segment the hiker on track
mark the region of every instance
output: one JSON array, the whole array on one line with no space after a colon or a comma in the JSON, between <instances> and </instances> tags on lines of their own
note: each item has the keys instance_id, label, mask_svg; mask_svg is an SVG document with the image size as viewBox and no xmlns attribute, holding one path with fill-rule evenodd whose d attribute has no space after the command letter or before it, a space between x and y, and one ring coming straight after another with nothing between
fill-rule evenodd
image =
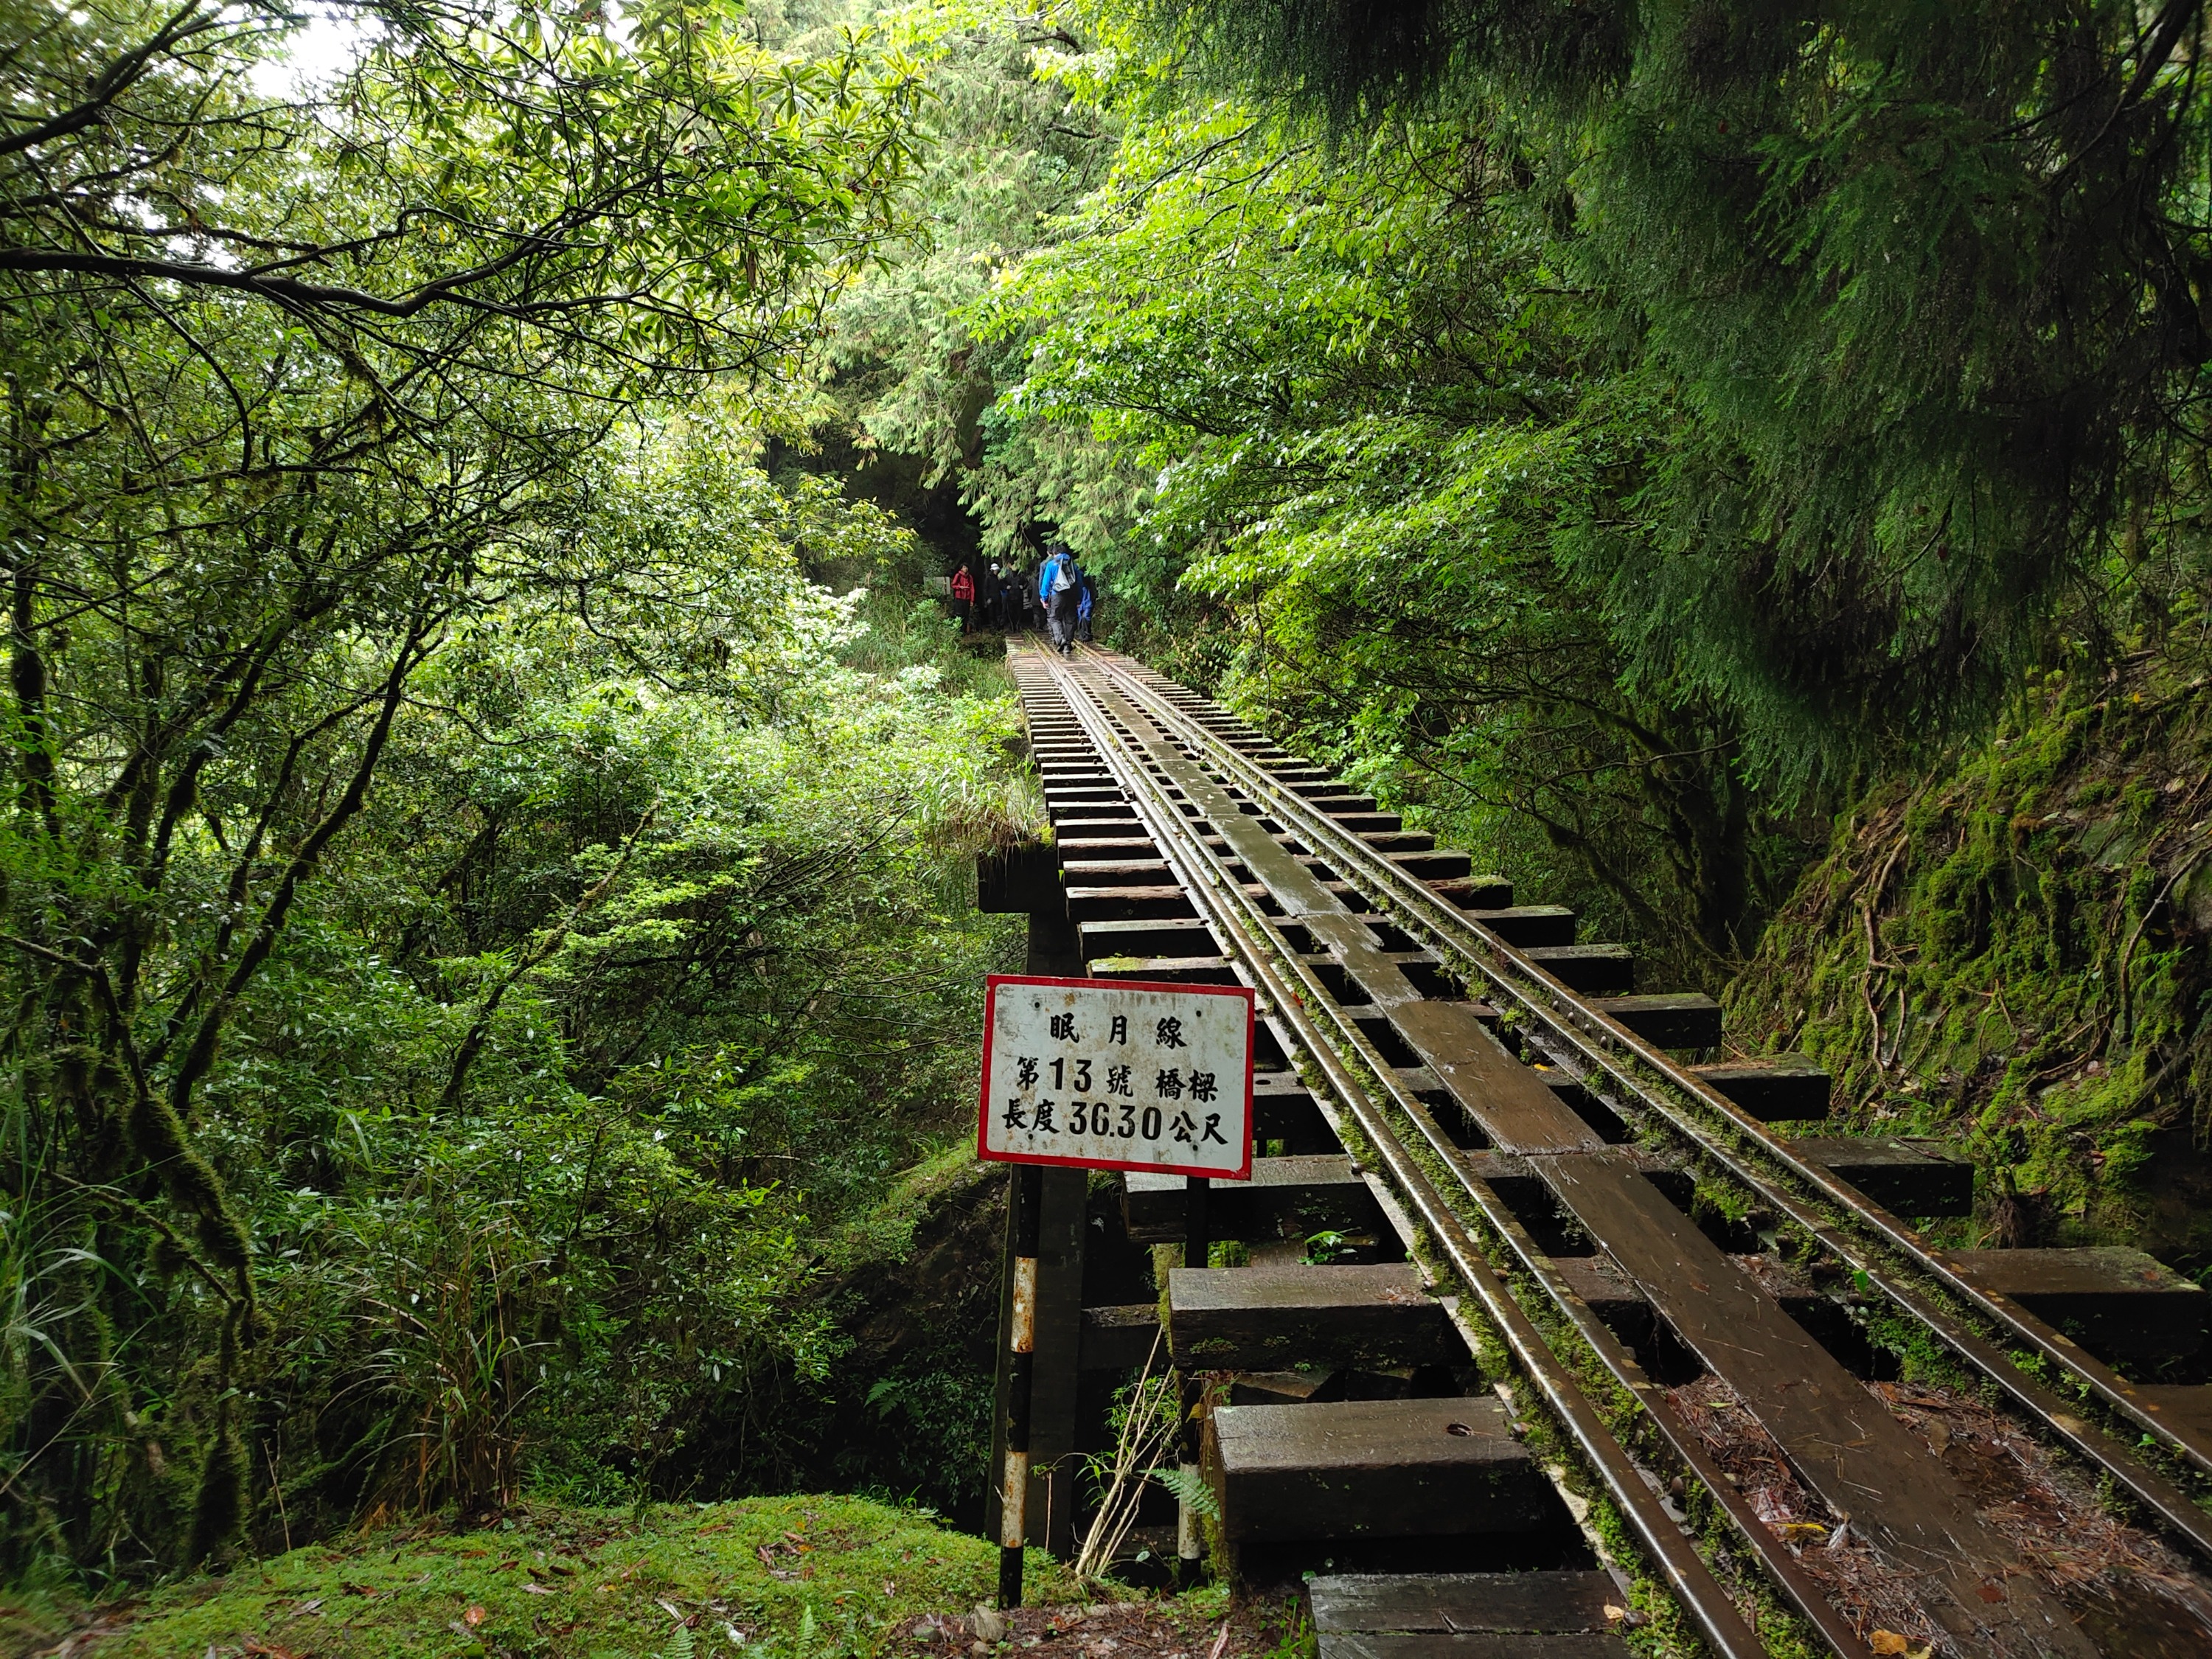
<instances>
[{"instance_id":1,"label":"hiker on track","mask_svg":"<svg viewBox=\"0 0 2212 1659\"><path fill-rule=\"evenodd\" d=\"M1044 608L1050 643L1065 656L1072 657L1083 577L1073 556L1064 543L1054 542L1048 545L1048 556L1041 568L1036 590Z\"/></svg>"}]
</instances>

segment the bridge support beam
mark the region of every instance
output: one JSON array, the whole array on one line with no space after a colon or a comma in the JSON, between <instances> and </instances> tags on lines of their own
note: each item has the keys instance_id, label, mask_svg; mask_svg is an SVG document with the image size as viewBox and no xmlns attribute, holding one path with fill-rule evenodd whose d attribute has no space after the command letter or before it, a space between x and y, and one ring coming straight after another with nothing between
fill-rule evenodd
<instances>
[{"instance_id":1,"label":"bridge support beam","mask_svg":"<svg viewBox=\"0 0 2212 1659\"><path fill-rule=\"evenodd\" d=\"M1037 1246L1036 1324L1030 1379L1027 1540L1064 1558L1073 1557L1081 1464L1076 1448L1083 1297L1084 1252L1088 1171L1047 1167L1042 1172ZM1012 1233L1001 1291L991 1462L987 1492L986 1535L1000 1536L1013 1300ZM1025 972L1073 978L1084 973L1079 944L1062 904L1052 909L1033 908L1029 912L1029 949Z\"/></svg>"}]
</instances>

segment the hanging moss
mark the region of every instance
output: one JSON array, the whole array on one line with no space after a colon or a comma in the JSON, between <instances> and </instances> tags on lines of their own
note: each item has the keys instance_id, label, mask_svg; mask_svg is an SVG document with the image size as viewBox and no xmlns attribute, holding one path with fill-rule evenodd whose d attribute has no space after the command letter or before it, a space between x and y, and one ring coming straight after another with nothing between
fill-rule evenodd
<instances>
[{"instance_id":1,"label":"hanging moss","mask_svg":"<svg viewBox=\"0 0 2212 1659\"><path fill-rule=\"evenodd\" d=\"M196 1232L204 1249L217 1264L243 1277L251 1249L246 1228L233 1206L212 1164L192 1146L173 1108L159 1095L149 1091L141 1092L131 1121L131 1137L137 1151L156 1171L168 1196L194 1217Z\"/></svg>"},{"instance_id":2,"label":"hanging moss","mask_svg":"<svg viewBox=\"0 0 2212 1659\"><path fill-rule=\"evenodd\" d=\"M232 1403L226 1398L220 1406L216 1430L209 1442L197 1490L187 1556L195 1565L218 1555L238 1534L244 1513L245 1458L234 1424Z\"/></svg>"}]
</instances>

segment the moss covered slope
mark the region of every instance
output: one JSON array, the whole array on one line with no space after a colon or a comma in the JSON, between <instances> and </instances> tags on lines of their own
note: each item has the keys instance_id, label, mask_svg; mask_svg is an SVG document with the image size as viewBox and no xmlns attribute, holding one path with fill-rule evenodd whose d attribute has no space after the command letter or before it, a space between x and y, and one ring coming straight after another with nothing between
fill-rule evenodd
<instances>
[{"instance_id":1,"label":"moss covered slope","mask_svg":"<svg viewBox=\"0 0 2212 1659\"><path fill-rule=\"evenodd\" d=\"M2212 1059L2212 699L2203 662L2146 656L2090 682L2057 674L2033 686L2002 729L1923 777L1889 780L1850 812L1726 997L1730 1029L1753 1049L1804 1048L1837 1074L1837 1112L1847 1128L1945 1136L1971 1152L1985 1171L1973 1233L1992 1243L2132 1242L2199 1273L2212 1267L2212 1175L2202 1153Z\"/></svg>"}]
</instances>

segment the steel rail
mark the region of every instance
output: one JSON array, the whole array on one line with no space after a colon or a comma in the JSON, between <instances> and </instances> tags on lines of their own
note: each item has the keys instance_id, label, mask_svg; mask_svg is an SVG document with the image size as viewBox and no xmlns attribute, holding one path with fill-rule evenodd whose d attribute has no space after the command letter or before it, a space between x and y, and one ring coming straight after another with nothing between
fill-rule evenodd
<instances>
[{"instance_id":1,"label":"steel rail","mask_svg":"<svg viewBox=\"0 0 2212 1659\"><path fill-rule=\"evenodd\" d=\"M1321 1010L1334 1028L1337 1042L1352 1052L1425 1141L1431 1154L1452 1172L1486 1224L1505 1242L1518 1267L1528 1273L1614 1380L1635 1396L1680 1467L1701 1483L1778 1587L1838 1656L1857 1659L1869 1652L1852 1623L1797 1564L1794 1553L1768 1529L1750 1502L1712 1459L1698 1434L1686 1423L1663 1389L1655 1387L1626 1348L1564 1279L1522 1224L1490 1187L1465 1167L1458 1147L1442 1132L1425 1104L1407 1091L1389 1062L1288 943L1222 860L1206 849L1217 890L1228 896L1245 927L1273 945L1294 967L1309 1006ZM1355 1110L1364 1127L1395 1143L1395 1132L1373 1124ZM1208 921L1208 932L1218 939L1225 936L1223 923ZM1309 1036L1301 1046L1315 1048Z\"/></svg>"},{"instance_id":2,"label":"steel rail","mask_svg":"<svg viewBox=\"0 0 2212 1659\"><path fill-rule=\"evenodd\" d=\"M1577 994L1237 750L1115 658L1092 649L1089 658L1136 695L1130 700L1170 732L1220 765L1257 804L1267 806L1374 902L1386 903L1452 958L1463 962L1578 1055L1842 1260L2010 1395L2079 1455L2097 1465L2206 1559L2212 1559L2212 1519L2179 1486L2023 1369L2008 1352L1895 1276L1881 1260L1743 1158L1703 1123L1627 1068L1602 1044L1626 1054L1733 1128L1769 1159L2125 1418L2203 1470L2212 1471L2212 1455L2185 1437L2106 1367L2008 1298L1975 1285L1913 1230L1820 1167L1796 1156L1781 1139L1687 1068L1583 1000Z\"/></svg>"},{"instance_id":3,"label":"steel rail","mask_svg":"<svg viewBox=\"0 0 2212 1659\"><path fill-rule=\"evenodd\" d=\"M1455 1210L1440 1193L1309 1010L1318 1007L1334 1018L1340 1041L1386 1089L1396 1086L1392 1068L1349 1021L1233 872L1149 772L1150 762L1109 721L1098 698L1068 667L1048 663L1062 696L1196 908L1211 912L1205 925L1259 992L1264 1012L1312 1062L1385 1169L1390 1185L1440 1247L1605 1487L1704 1638L1726 1659L1764 1659L1767 1650L1664 1506L1643 1471L1504 1282ZM1545 1280L1555 1298L1589 1320L1595 1317L1566 1290L1509 1211L1486 1186L1474 1196L1486 1221L1522 1245L1523 1265ZM1793 1565L1781 1580L1840 1654L1856 1659L1868 1650ZM1619 1380L1649 1389L1640 1371ZM1285 983L1278 959L1297 976L1297 988ZM1413 1120L1435 1133L1425 1111ZM1711 1484L1726 1491L1715 1471Z\"/></svg>"}]
</instances>

